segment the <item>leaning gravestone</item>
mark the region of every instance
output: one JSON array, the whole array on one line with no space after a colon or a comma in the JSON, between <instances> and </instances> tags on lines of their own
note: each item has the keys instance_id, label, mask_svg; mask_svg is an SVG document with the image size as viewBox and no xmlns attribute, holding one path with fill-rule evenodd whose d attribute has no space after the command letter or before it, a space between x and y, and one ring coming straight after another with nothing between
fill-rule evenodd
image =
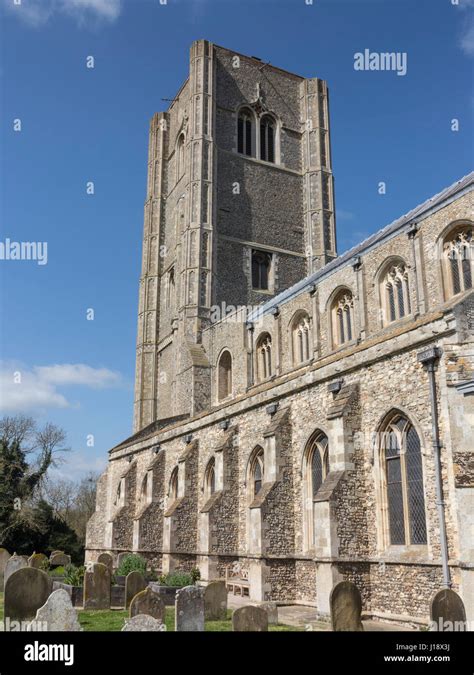
<instances>
[{"instance_id":1,"label":"leaning gravestone","mask_svg":"<svg viewBox=\"0 0 474 675\"><path fill-rule=\"evenodd\" d=\"M38 553L34 552L28 559L28 566L33 567L38 569L42 569L48 559L46 555L42 553Z\"/></svg>"},{"instance_id":2,"label":"leaning gravestone","mask_svg":"<svg viewBox=\"0 0 474 675\"><path fill-rule=\"evenodd\" d=\"M140 572L136 571L132 571L127 575L125 583L125 608L128 609L133 598L138 593L144 590L148 586L143 576Z\"/></svg>"},{"instance_id":3,"label":"leaning gravestone","mask_svg":"<svg viewBox=\"0 0 474 675\"><path fill-rule=\"evenodd\" d=\"M11 557L8 551L4 548L0 548L0 583L3 588L3 582L5 570L6 565L10 557Z\"/></svg>"},{"instance_id":4,"label":"leaning gravestone","mask_svg":"<svg viewBox=\"0 0 474 675\"><path fill-rule=\"evenodd\" d=\"M52 578L44 572L35 568L29 567L25 567L16 571L9 576L5 585L5 593L4 600L5 616L12 620L21 621L34 618L38 609L46 602L52 590Z\"/></svg>"},{"instance_id":5,"label":"leaning gravestone","mask_svg":"<svg viewBox=\"0 0 474 675\"><path fill-rule=\"evenodd\" d=\"M204 588L196 586L188 586L178 590L176 594L175 611L175 630L179 632L204 632Z\"/></svg>"},{"instance_id":6,"label":"leaning gravestone","mask_svg":"<svg viewBox=\"0 0 474 675\"><path fill-rule=\"evenodd\" d=\"M71 564L71 557L63 552L56 551L51 554L50 559L50 565L53 567L58 566L62 566L64 567Z\"/></svg>"},{"instance_id":7,"label":"leaning gravestone","mask_svg":"<svg viewBox=\"0 0 474 675\"><path fill-rule=\"evenodd\" d=\"M106 566L100 563L92 563L86 570L84 575L83 598L83 605L84 609L110 609L111 601L111 576L109 571Z\"/></svg>"},{"instance_id":8,"label":"leaning gravestone","mask_svg":"<svg viewBox=\"0 0 474 675\"><path fill-rule=\"evenodd\" d=\"M161 632L166 630L166 627L163 623L149 615L138 614L132 618L126 620L123 629L122 627L122 632Z\"/></svg>"},{"instance_id":9,"label":"leaning gravestone","mask_svg":"<svg viewBox=\"0 0 474 675\"><path fill-rule=\"evenodd\" d=\"M165 612L165 605L158 593L157 593L148 586L146 589L136 594L133 598L130 604L130 617L132 618L138 615L146 615L151 616L161 622L164 622Z\"/></svg>"},{"instance_id":10,"label":"leaning gravestone","mask_svg":"<svg viewBox=\"0 0 474 675\"><path fill-rule=\"evenodd\" d=\"M238 632L268 632L268 613L266 609L258 606L248 605L249 606L242 607L234 611L232 617L232 621L233 631Z\"/></svg>"},{"instance_id":11,"label":"leaning gravestone","mask_svg":"<svg viewBox=\"0 0 474 675\"><path fill-rule=\"evenodd\" d=\"M361 595L357 587L352 582L344 581L335 585L330 594L330 601L332 630L337 632L358 631L364 631L361 620L362 602Z\"/></svg>"},{"instance_id":12,"label":"leaning gravestone","mask_svg":"<svg viewBox=\"0 0 474 675\"><path fill-rule=\"evenodd\" d=\"M26 556L17 556L15 552L8 560L5 567L4 576L4 586L6 586L7 581L10 576L15 572L20 569L24 568L28 566L28 560Z\"/></svg>"},{"instance_id":13,"label":"leaning gravestone","mask_svg":"<svg viewBox=\"0 0 474 675\"><path fill-rule=\"evenodd\" d=\"M430 616L431 620L430 631L447 632L467 630L466 615L464 604L460 596L454 591L450 589L442 589L436 593L431 602L430 609Z\"/></svg>"},{"instance_id":14,"label":"leaning gravestone","mask_svg":"<svg viewBox=\"0 0 474 675\"><path fill-rule=\"evenodd\" d=\"M44 605L37 610L35 619L27 630L42 630L50 632L55 631L78 632L82 630L77 615L76 611L73 606L69 595L65 589L59 589L52 592Z\"/></svg>"},{"instance_id":15,"label":"leaning gravestone","mask_svg":"<svg viewBox=\"0 0 474 675\"><path fill-rule=\"evenodd\" d=\"M113 560L112 556L108 553L101 553L98 557L97 562L101 563L106 565L109 570L109 571L112 575L113 567Z\"/></svg>"},{"instance_id":16,"label":"leaning gravestone","mask_svg":"<svg viewBox=\"0 0 474 675\"><path fill-rule=\"evenodd\" d=\"M204 594L205 614L205 620L225 620L227 616L227 591L225 581L211 581L205 588Z\"/></svg>"}]
</instances>

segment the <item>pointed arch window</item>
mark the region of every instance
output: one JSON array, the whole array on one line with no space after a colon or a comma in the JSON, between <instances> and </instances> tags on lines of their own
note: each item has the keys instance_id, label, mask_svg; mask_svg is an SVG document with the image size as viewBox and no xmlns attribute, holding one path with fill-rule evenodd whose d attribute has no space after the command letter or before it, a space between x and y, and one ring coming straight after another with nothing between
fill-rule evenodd
<instances>
[{"instance_id":1,"label":"pointed arch window","mask_svg":"<svg viewBox=\"0 0 474 675\"><path fill-rule=\"evenodd\" d=\"M169 486L169 494L168 492L170 503L173 503L178 497L179 478L178 471L178 467L175 467L172 472L170 479Z\"/></svg>"},{"instance_id":2,"label":"pointed arch window","mask_svg":"<svg viewBox=\"0 0 474 675\"><path fill-rule=\"evenodd\" d=\"M204 489L205 497L208 498L216 491L215 461L213 456L209 461L206 468L205 472L204 481Z\"/></svg>"},{"instance_id":3,"label":"pointed arch window","mask_svg":"<svg viewBox=\"0 0 474 675\"><path fill-rule=\"evenodd\" d=\"M443 271L445 284L446 294L448 298L473 288L474 262L474 250L473 227L470 223L456 228L449 233L445 238L443 242Z\"/></svg>"},{"instance_id":4,"label":"pointed arch window","mask_svg":"<svg viewBox=\"0 0 474 675\"><path fill-rule=\"evenodd\" d=\"M264 115L260 121L260 158L261 160L273 163L275 162L275 122L272 117L268 115Z\"/></svg>"},{"instance_id":5,"label":"pointed arch window","mask_svg":"<svg viewBox=\"0 0 474 675\"><path fill-rule=\"evenodd\" d=\"M334 346L340 346L353 340L355 332L354 327L354 300L352 292L347 289L343 289L336 297L332 305L331 316L332 314L332 329Z\"/></svg>"},{"instance_id":6,"label":"pointed arch window","mask_svg":"<svg viewBox=\"0 0 474 675\"><path fill-rule=\"evenodd\" d=\"M264 480L264 453L263 448L258 447L254 452L254 456L251 462L250 469L250 489L251 493L250 495L251 499L255 498L260 491Z\"/></svg>"},{"instance_id":7,"label":"pointed arch window","mask_svg":"<svg viewBox=\"0 0 474 675\"><path fill-rule=\"evenodd\" d=\"M248 156L255 156L254 143L254 127L255 125L254 116L251 110L244 108L239 112L238 121L238 153Z\"/></svg>"},{"instance_id":8,"label":"pointed arch window","mask_svg":"<svg viewBox=\"0 0 474 675\"><path fill-rule=\"evenodd\" d=\"M390 265L381 279L381 287L382 307L384 319L384 323L390 323L401 319L411 314L411 309L408 268L403 261L399 261Z\"/></svg>"},{"instance_id":9,"label":"pointed arch window","mask_svg":"<svg viewBox=\"0 0 474 675\"><path fill-rule=\"evenodd\" d=\"M306 362L310 359L310 319L307 313L303 313L298 315L293 322L292 330L293 352L293 363L296 365Z\"/></svg>"},{"instance_id":10,"label":"pointed arch window","mask_svg":"<svg viewBox=\"0 0 474 675\"><path fill-rule=\"evenodd\" d=\"M255 290L270 290L270 277L272 257L269 253L262 251L252 250L252 288Z\"/></svg>"},{"instance_id":11,"label":"pointed arch window","mask_svg":"<svg viewBox=\"0 0 474 675\"><path fill-rule=\"evenodd\" d=\"M303 501L304 505L303 512L304 538L305 546L306 550L311 550L316 543L318 530L318 526L316 513L318 492L330 471L329 462L329 453L328 438L325 433L319 430L312 435L307 444L304 455L303 476Z\"/></svg>"},{"instance_id":12,"label":"pointed arch window","mask_svg":"<svg viewBox=\"0 0 474 675\"><path fill-rule=\"evenodd\" d=\"M272 356L272 339L269 333L263 333L257 341L256 355L257 357L257 377L259 381L263 381L269 378L273 375Z\"/></svg>"},{"instance_id":13,"label":"pointed arch window","mask_svg":"<svg viewBox=\"0 0 474 675\"><path fill-rule=\"evenodd\" d=\"M176 178L177 182L182 178L185 172L185 139L184 134L180 134L177 141L176 152Z\"/></svg>"},{"instance_id":14,"label":"pointed arch window","mask_svg":"<svg viewBox=\"0 0 474 675\"><path fill-rule=\"evenodd\" d=\"M415 429L408 419L401 415L395 415L385 427L381 436L381 460L384 472L387 516L388 544L393 545L423 545L427 543L426 515L425 510L423 469L420 439Z\"/></svg>"},{"instance_id":15,"label":"pointed arch window","mask_svg":"<svg viewBox=\"0 0 474 675\"><path fill-rule=\"evenodd\" d=\"M220 356L218 366L218 399L223 400L232 394L232 357L229 351L225 350Z\"/></svg>"}]
</instances>

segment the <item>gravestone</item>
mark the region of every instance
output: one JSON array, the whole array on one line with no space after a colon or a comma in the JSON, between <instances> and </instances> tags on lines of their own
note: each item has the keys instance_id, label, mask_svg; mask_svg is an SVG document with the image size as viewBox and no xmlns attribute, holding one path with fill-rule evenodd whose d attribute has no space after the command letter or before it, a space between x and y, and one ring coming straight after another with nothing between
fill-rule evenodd
<instances>
[{"instance_id":1,"label":"gravestone","mask_svg":"<svg viewBox=\"0 0 474 675\"><path fill-rule=\"evenodd\" d=\"M260 604L259 606L267 612L268 620L270 625L278 625L278 607L276 602L267 601Z\"/></svg>"},{"instance_id":2,"label":"gravestone","mask_svg":"<svg viewBox=\"0 0 474 675\"><path fill-rule=\"evenodd\" d=\"M125 608L128 609L132 600L136 594L144 590L148 586L143 576L140 572L136 571L132 571L127 575L125 585Z\"/></svg>"},{"instance_id":3,"label":"gravestone","mask_svg":"<svg viewBox=\"0 0 474 675\"><path fill-rule=\"evenodd\" d=\"M450 589L442 589L435 594L431 601L430 608L430 615L431 621L430 630L441 632L450 632L454 631L467 630L466 615L464 604L460 596L454 591Z\"/></svg>"},{"instance_id":4,"label":"gravestone","mask_svg":"<svg viewBox=\"0 0 474 675\"><path fill-rule=\"evenodd\" d=\"M148 586L146 589L136 594L133 598L130 605L130 616L131 618L139 614L151 616L159 621L163 622L165 615L165 607L164 603L159 595Z\"/></svg>"},{"instance_id":5,"label":"gravestone","mask_svg":"<svg viewBox=\"0 0 474 675\"><path fill-rule=\"evenodd\" d=\"M362 602L361 595L357 587L352 582L344 581L335 585L332 590L330 596L330 602L332 630L338 632L357 631L359 632L364 630L361 620Z\"/></svg>"},{"instance_id":6,"label":"gravestone","mask_svg":"<svg viewBox=\"0 0 474 675\"><path fill-rule=\"evenodd\" d=\"M26 566L12 573L8 578L5 585L4 608L5 617L9 617L10 620L21 621L34 618L38 609L46 602L52 590L52 578L44 572L32 567Z\"/></svg>"},{"instance_id":7,"label":"gravestone","mask_svg":"<svg viewBox=\"0 0 474 675\"><path fill-rule=\"evenodd\" d=\"M44 630L49 632L56 631L78 632L82 630L77 615L76 611L73 606L69 595L65 589L59 589L52 592L46 601L44 605L37 610L35 619L27 630Z\"/></svg>"},{"instance_id":8,"label":"gravestone","mask_svg":"<svg viewBox=\"0 0 474 675\"><path fill-rule=\"evenodd\" d=\"M84 577L83 596L83 605L84 609L110 609L111 599L111 576L109 571L106 566L100 563L92 563L86 570Z\"/></svg>"},{"instance_id":9,"label":"gravestone","mask_svg":"<svg viewBox=\"0 0 474 675\"><path fill-rule=\"evenodd\" d=\"M205 620L225 620L227 616L227 591L225 581L211 581L205 588L204 594L205 614Z\"/></svg>"},{"instance_id":10,"label":"gravestone","mask_svg":"<svg viewBox=\"0 0 474 675\"><path fill-rule=\"evenodd\" d=\"M122 552L118 554L117 559L117 568L119 568L121 564L125 557L129 556L132 553L128 552Z\"/></svg>"},{"instance_id":11,"label":"gravestone","mask_svg":"<svg viewBox=\"0 0 474 675\"><path fill-rule=\"evenodd\" d=\"M42 569L44 564L48 561L48 559L46 555L42 553L33 553L28 559L28 566L33 567L38 569Z\"/></svg>"},{"instance_id":12,"label":"gravestone","mask_svg":"<svg viewBox=\"0 0 474 675\"><path fill-rule=\"evenodd\" d=\"M188 586L178 590L176 594L175 613L175 630L179 632L204 632L204 588L196 586Z\"/></svg>"},{"instance_id":13,"label":"gravestone","mask_svg":"<svg viewBox=\"0 0 474 675\"><path fill-rule=\"evenodd\" d=\"M101 553L98 557L97 562L101 563L106 565L109 570L109 571L112 575L113 567L113 560L112 556L108 553Z\"/></svg>"},{"instance_id":14,"label":"gravestone","mask_svg":"<svg viewBox=\"0 0 474 675\"><path fill-rule=\"evenodd\" d=\"M64 567L71 564L71 557L63 552L58 551L51 554L50 559L50 565L53 567L58 566L62 566Z\"/></svg>"},{"instance_id":15,"label":"gravestone","mask_svg":"<svg viewBox=\"0 0 474 675\"><path fill-rule=\"evenodd\" d=\"M7 581L10 576L15 572L20 569L24 568L28 566L28 560L26 556L17 556L15 552L7 561L4 572L4 586L6 586Z\"/></svg>"},{"instance_id":16,"label":"gravestone","mask_svg":"<svg viewBox=\"0 0 474 675\"><path fill-rule=\"evenodd\" d=\"M11 556L10 555L8 551L4 548L0 548L0 583L3 588L4 578L5 568L8 561Z\"/></svg>"},{"instance_id":17,"label":"gravestone","mask_svg":"<svg viewBox=\"0 0 474 675\"><path fill-rule=\"evenodd\" d=\"M232 617L232 629L236 632L267 632L269 623L267 610L259 606L248 605L240 608L234 611Z\"/></svg>"},{"instance_id":18,"label":"gravestone","mask_svg":"<svg viewBox=\"0 0 474 675\"><path fill-rule=\"evenodd\" d=\"M153 617L148 615L139 614L126 620L123 629L122 627L122 632L162 632L166 630L166 626L161 622Z\"/></svg>"}]
</instances>

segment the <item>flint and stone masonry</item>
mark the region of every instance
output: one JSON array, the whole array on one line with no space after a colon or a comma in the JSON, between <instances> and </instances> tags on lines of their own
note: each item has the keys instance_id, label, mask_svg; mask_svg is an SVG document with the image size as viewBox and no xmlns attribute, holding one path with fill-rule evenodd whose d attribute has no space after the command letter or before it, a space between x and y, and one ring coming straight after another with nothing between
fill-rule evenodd
<instances>
[{"instance_id":1,"label":"flint and stone masonry","mask_svg":"<svg viewBox=\"0 0 474 675\"><path fill-rule=\"evenodd\" d=\"M151 121L138 325L134 435L110 451L108 468L99 480L96 511L87 528L87 561L96 561L101 553L138 552L163 573L199 567L203 581L220 579L238 562L252 600L300 603L316 607L320 617L328 617L330 592L338 581L353 581L361 592L364 612L381 619L418 624L428 623L430 598L448 583L463 597L469 619L474 621L474 460L473 456L474 396L473 194L474 174L466 176L341 256L337 256L327 83L318 78L307 79L200 39L191 46L189 76L166 112L156 114ZM443 514L438 507L436 472L439 450ZM434 390L425 356L432 354Z\"/></svg>"}]
</instances>

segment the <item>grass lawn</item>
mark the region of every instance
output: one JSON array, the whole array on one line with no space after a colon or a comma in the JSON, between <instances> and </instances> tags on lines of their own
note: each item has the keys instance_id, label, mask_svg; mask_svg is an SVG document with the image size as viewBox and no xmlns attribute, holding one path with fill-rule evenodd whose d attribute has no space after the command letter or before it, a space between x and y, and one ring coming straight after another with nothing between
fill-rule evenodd
<instances>
[{"instance_id":1,"label":"grass lawn","mask_svg":"<svg viewBox=\"0 0 474 675\"><path fill-rule=\"evenodd\" d=\"M79 611L79 620L84 631L120 631L123 625L123 621L128 617L128 612L121 610L99 610L95 611ZM206 632L228 632L232 631L232 610L228 610L226 620L206 622L205 627ZM175 613L174 607L166 607L165 623L168 631L175 631L174 613ZM292 631L301 631L302 629L286 625L280 625L276 626L269 626L269 631L285 632Z\"/></svg>"},{"instance_id":2,"label":"grass lawn","mask_svg":"<svg viewBox=\"0 0 474 675\"><path fill-rule=\"evenodd\" d=\"M124 621L129 615L128 611L122 610L102 610L88 611L78 610L78 615L80 623L84 631L107 632L117 632L121 631ZM228 610L227 615L227 619L222 621L210 621L205 623L205 630L212 632L228 632L232 631L232 610ZM167 631L175 631L174 620L175 607L167 607L166 610L165 620ZM283 625L276 626L269 626L269 631L281 632L296 631L304 630L293 626ZM0 620L3 619L4 608L3 601L3 593L0 593Z\"/></svg>"}]
</instances>

